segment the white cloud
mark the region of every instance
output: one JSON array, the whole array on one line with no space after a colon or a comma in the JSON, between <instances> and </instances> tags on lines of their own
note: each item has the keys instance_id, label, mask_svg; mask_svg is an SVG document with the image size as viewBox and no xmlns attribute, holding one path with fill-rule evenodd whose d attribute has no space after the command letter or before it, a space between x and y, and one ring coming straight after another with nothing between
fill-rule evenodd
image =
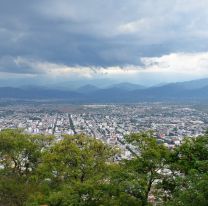
<instances>
[{"instance_id":1,"label":"white cloud","mask_svg":"<svg viewBox=\"0 0 208 206\"><path fill-rule=\"evenodd\" d=\"M185 74L189 74L199 76L208 75L208 52L203 52L205 53L173 53L168 55L164 55L160 57L150 57L142 58L141 60L144 65L144 68L149 72L161 72L159 73L165 72L172 73Z\"/></svg>"},{"instance_id":2,"label":"white cloud","mask_svg":"<svg viewBox=\"0 0 208 206\"><path fill-rule=\"evenodd\" d=\"M80 78L87 79L92 79L105 77L106 78L110 78L118 80L121 79L125 81L140 79L145 76L145 78L150 77L161 81L161 77L163 77L165 81L177 81L177 79L181 81L189 79L194 79L206 77L208 76L208 51L203 53L173 53L165 55L158 57L145 57L141 58L142 65L128 65L124 67L118 66L105 67L87 66L72 66L45 61L29 59L23 57L11 58L13 57L7 58L12 61L11 65L15 65L19 68L25 68L22 70L22 74L30 76L43 76L48 79L53 78L60 79L64 79L75 80ZM17 75L21 76L21 72L17 71L18 72L13 71L10 75L11 76ZM9 76L9 72L7 71L7 75Z\"/></svg>"}]
</instances>

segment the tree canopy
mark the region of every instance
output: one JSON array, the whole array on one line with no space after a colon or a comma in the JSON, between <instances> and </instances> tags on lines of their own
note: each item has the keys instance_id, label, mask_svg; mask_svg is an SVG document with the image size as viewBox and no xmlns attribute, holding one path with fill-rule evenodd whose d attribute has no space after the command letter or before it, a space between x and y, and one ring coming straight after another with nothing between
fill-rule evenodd
<instances>
[{"instance_id":1,"label":"tree canopy","mask_svg":"<svg viewBox=\"0 0 208 206\"><path fill-rule=\"evenodd\" d=\"M158 143L152 132L146 132L135 134L130 134L124 138L128 149L131 153L131 158L118 160L121 153L120 149L116 147L112 147L96 139L82 134L73 136L67 135L58 141L53 136L35 135L29 135L17 130L5 130L0 133L0 205L5 206L38 206L42 205L55 206L104 206L111 205L120 206L135 205L140 206L153 205L157 202L157 205L177 206L203 206L208 205L208 134L194 138L185 138L181 145L170 150L163 145Z\"/></svg>"}]
</instances>

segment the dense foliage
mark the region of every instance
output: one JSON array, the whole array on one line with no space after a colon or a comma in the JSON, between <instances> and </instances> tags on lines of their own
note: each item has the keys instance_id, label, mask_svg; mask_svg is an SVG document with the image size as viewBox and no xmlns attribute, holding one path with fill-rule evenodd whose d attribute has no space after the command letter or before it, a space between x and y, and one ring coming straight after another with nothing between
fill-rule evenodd
<instances>
[{"instance_id":1,"label":"dense foliage","mask_svg":"<svg viewBox=\"0 0 208 206\"><path fill-rule=\"evenodd\" d=\"M120 159L121 151L116 147L110 147L99 140L82 135L68 136L64 136L62 140L58 141L52 136L36 135L28 135L15 130L5 130L0 133L0 206L37 206L41 205L56 206L93 206L97 205L104 206L111 205L120 206L135 205L139 206L154 205L179 206L208 206L208 134L195 138L185 138L184 142L178 147L172 150L167 149L164 145L157 143L151 132L132 134L125 137L125 142L131 147L128 147L132 154L132 157L128 159Z\"/></svg>"}]
</instances>

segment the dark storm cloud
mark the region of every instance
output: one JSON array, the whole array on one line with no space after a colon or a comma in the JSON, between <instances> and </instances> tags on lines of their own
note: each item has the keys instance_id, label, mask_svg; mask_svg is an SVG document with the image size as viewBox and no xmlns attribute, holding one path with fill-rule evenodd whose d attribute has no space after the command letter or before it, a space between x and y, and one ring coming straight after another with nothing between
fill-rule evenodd
<instances>
[{"instance_id":1,"label":"dark storm cloud","mask_svg":"<svg viewBox=\"0 0 208 206\"><path fill-rule=\"evenodd\" d=\"M32 61L49 62L70 66L86 66L103 67L133 65L141 65L140 57L149 57L160 56L171 53L184 52L199 52L206 51L208 44L208 14L206 10L208 3L204 0L171 0L167 1L163 0L149 0L145 1L135 0L110 0L106 1L94 0L21 0L17 1L13 0L1 0L0 5L0 72L30 74L45 73L30 64L23 62L18 63L17 59L27 59Z\"/></svg>"}]
</instances>

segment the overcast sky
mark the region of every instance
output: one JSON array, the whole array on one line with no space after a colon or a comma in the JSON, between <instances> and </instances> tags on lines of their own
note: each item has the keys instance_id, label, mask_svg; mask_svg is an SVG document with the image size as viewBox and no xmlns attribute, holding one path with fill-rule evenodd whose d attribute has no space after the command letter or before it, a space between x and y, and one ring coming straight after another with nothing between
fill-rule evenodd
<instances>
[{"instance_id":1,"label":"overcast sky","mask_svg":"<svg viewBox=\"0 0 208 206\"><path fill-rule=\"evenodd\" d=\"M208 0L109 0L103 1L97 0L0 0L0 76L1 84L11 85L16 84L37 84L80 81L87 82L102 79L114 81L122 81L150 85L166 82L187 80L208 77Z\"/></svg>"}]
</instances>

